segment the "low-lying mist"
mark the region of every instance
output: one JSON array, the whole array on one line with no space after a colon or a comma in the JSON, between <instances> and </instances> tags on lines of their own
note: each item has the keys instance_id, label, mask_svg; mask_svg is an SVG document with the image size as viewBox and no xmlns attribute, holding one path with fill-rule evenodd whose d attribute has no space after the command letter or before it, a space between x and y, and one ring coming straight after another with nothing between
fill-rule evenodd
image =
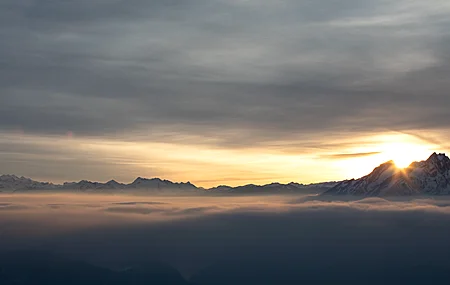
<instances>
[{"instance_id":1,"label":"low-lying mist","mask_svg":"<svg viewBox=\"0 0 450 285\"><path fill-rule=\"evenodd\" d=\"M332 280L345 277L345 284L356 284L368 276L381 274L389 281L404 275L413 268L426 270L425 274L450 268L450 249L448 245L450 233L450 199L422 197L391 200L379 198L351 199L337 201L312 195L306 196L208 197L203 196L181 197L74 194L2 194L0 198L0 252L19 250L43 250L55 252L100 266L118 269L148 262L163 262L169 264L199 284L211 284L211 280L222 280L220 284L257 284L263 280L270 285L299 279L306 284L327 284L323 272ZM321 276L323 283L314 283L314 276ZM409 284L416 284L412 279Z\"/></svg>"}]
</instances>

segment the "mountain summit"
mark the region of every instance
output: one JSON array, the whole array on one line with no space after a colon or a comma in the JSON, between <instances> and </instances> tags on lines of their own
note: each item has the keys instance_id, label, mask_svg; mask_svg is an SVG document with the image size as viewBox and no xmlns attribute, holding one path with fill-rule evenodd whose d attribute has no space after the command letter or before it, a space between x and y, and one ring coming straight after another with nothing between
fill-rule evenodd
<instances>
[{"instance_id":1,"label":"mountain summit","mask_svg":"<svg viewBox=\"0 0 450 285\"><path fill-rule=\"evenodd\" d=\"M347 180L340 183L323 194L328 195L353 195L376 196L398 196L422 194L437 195L445 195L450 194L450 159L444 154L433 153L426 161L414 162L408 167L404 169L397 168L393 161L386 162L376 168L368 175L358 179Z\"/></svg>"},{"instance_id":2,"label":"mountain summit","mask_svg":"<svg viewBox=\"0 0 450 285\"><path fill-rule=\"evenodd\" d=\"M34 181L34 180L24 177L19 177L15 175L0 175L0 192L2 192L2 189L13 190L21 190L25 189L27 190L50 189L54 189L55 187L56 186L50 183Z\"/></svg>"}]
</instances>

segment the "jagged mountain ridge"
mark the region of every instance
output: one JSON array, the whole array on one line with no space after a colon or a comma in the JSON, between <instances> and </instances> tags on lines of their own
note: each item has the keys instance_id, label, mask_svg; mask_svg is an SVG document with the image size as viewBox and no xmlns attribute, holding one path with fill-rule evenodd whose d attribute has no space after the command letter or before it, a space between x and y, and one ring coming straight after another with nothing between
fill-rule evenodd
<instances>
[{"instance_id":1,"label":"jagged mountain ridge","mask_svg":"<svg viewBox=\"0 0 450 285\"><path fill-rule=\"evenodd\" d=\"M404 169L397 168L393 161L389 161L375 168L373 172L368 175L361 178L343 181L338 184L324 193L324 195L353 195L376 196L394 196L417 195L446 195L450 194L450 159L444 154L433 153L426 161L414 162L408 167Z\"/></svg>"},{"instance_id":2,"label":"jagged mountain ridge","mask_svg":"<svg viewBox=\"0 0 450 285\"><path fill-rule=\"evenodd\" d=\"M114 190L137 189L168 190L166 189L181 190L198 190L203 189L197 187L189 182L185 183L178 183L167 180L163 180L158 178L147 179L139 177L136 180L129 184L120 183L114 180L111 180L105 183L88 181L89 180L82 180L78 182L66 182L62 184L56 184L36 181L25 177L19 177L15 175L0 175L0 192L4 191L11 192L33 190L79 190L83 191L92 190Z\"/></svg>"},{"instance_id":3,"label":"jagged mountain ridge","mask_svg":"<svg viewBox=\"0 0 450 285\"><path fill-rule=\"evenodd\" d=\"M125 184L112 180L105 183L83 180L79 182L67 182L61 185L44 182L35 181L31 179L14 175L0 175L0 192L15 192L37 190L68 190L83 191L122 190L140 190L165 191L188 193L205 192L219 194L260 194L267 193L271 194L294 193L309 190L322 191L324 195L352 195L375 196L398 196L423 194L434 195L450 195L450 159L444 154L433 153L427 160L413 163L405 169L398 169L393 161L389 161L375 168L373 172L361 178L337 182L327 182L306 185L292 182L287 184L275 183L264 185L257 185L251 184L234 187L223 185L208 189L198 187L189 182L183 183L174 182L157 178L148 179L139 177L130 184Z\"/></svg>"},{"instance_id":4,"label":"jagged mountain ridge","mask_svg":"<svg viewBox=\"0 0 450 285\"><path fill-rule=\"evenodd\" d=\"M19 177L15 175L1 175L0 178L0 193L2 189L7 190L20 190L47 189L53 189L57 188L57 185L51 184L53 183L35 181L29 178L23 177L24 176Z\"/></svg>"},{"instance_id":5,"label":"jagged mountain ridge","mask_svg":"<svg viewBox=\"0 0 450 285\"><path fill-rule=\"evenodd\" d=\"M241 194L264 193L292 193L308 189L313 189L317 191L329 189L330 187L334 186L339 182L330 182L311 184L306 185L292 182L288 184L274 183L263 185L257 185L251 184L237 187L225 186L224 185L208 189L199 187L189 182L174 182L157 178L150 179L139 177L129 184L120 183L114 180L111 180L105 183L82 180L78 182L66 182L62 184L54 184L46 182L39 182L28 178L11 175L2 175L0 178L0 192L18 192L36 190L63 190L90 191L92 192L106 190L127 190L131 191L136 190L169 191L180 191L184 193L206 192L216 194Z\"/></svg>"},{"instance_id":6,"label":"jagged mountain ridge","mask_svg":"<svg viewBox=\"0 0 450 285\"><path fill-rule=\"evenodd\" d=\"M233 187L223 185L209 189L209 191L217 193L238 194L254 194L271 193L276 194L295 193L300 191L311 190L318 192L325 191L338 184L338 182L329 182L309 184L303 184L293 182L286 184L276 183L272 183L264 185L260 185L250 184L241 186Z\"/></svg>"}]
</instances>

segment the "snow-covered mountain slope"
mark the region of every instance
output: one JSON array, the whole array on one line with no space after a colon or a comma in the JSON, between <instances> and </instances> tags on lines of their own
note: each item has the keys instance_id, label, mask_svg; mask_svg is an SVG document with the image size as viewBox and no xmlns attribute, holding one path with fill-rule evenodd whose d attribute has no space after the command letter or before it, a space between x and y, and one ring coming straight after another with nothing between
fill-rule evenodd
<instances>
[{"instance_id":1,"label":"snow-covered mountain slope","mask_svg":"<svg viewBox=\"0 0 450 285\"><path fill-rule=\"evenodd\" d=\"M49 183L35 181L28 178L15 176L16 175L2 175L0 178L0 192L20 192L32 190L49 190L82 191L99 192L105 190L116 190L131 191L135 190L156 191L182 191L187 192L191 191L204 190L188 182L186 183L178 183L167 180L162 180L158 178L148 179L138 177L132 184L123 184L113 180L111 180L105 183L83 180L78 182L66 182L60 185L57 185Z\"/></svg>"},{"instance_id":2,"label":"snow-covered mountain slope","mask_svg":"<svg viewBox=\"0 0 450 285\"><path fill-rule=\"evenodd\" d=\"M184 182L178 183L167 180L163 180L158 178L149 179L138 177L134 182L126 186L126 188L139 189L147 189L162 190L166 190L171 189L169 190L192 191L196 191L201 189L189 182L183 183Z\"/></svg>"},{"instance_id":3,"label":"snow-covered mountain slope","mask_svg":"<svg viewBox=\"0 0 450 285\"><path fill-rule=\"evenodd\" d=\"M404 169L397 168L392 161L387 162L374 169L372 173L359 179L355 179L344 181L324 193L326 195L355 195L378 196L398 196L424 194L425 195L446 195L450 194L450 159L444 154L433 153L427 160L413 163L408 167Z\"/></svg>"},{"instance_id":4,"label":"snow-covered mountain slope","mask_svg":"<svg viewBox=\"0 0 450 285\"><path fill-rule=\"evenodd\" d=\"M106 190L118 190L131 191L135 190L156 191L181 191L185 192L201 190L189 182L185 183L178 183L167 180L162 180L158 178L154 178L150 179L138 177L135 181L129 184L125 184L119 183L115 180L111 180L105 183L86 181L88 180L83 180L79 182L75 182L65 183L58 187L62 189L73 190L95 191Z\"/></svg>"},{"instance_id":5,"label":"snow-covered mountain slope","mask_svg":"<svg viewBox=\"0 0 450 285\"><path fill-rule=\"evenodd\" d=\"M98 190L107 189L111 190L118 189L122 189L126 188L126 185L124 184L119 183L113 180L109 181L105 183L86 181L88 180L83 180L79 182L67 182L62 185L61 185L57 187L61 189L78 190Z\"/></svg>"},{"instance_id":6,"label":"snow-covered mountain slope","mask_svg":"<svg viewBox=\"0 0 450 285\"><path fill-rule=\"evenodd\" d=\"M0 175L0 192L13 192L19 190L30 190L49 189L53 189L57 187L50 183L41 182L35 181L25 177L19 177L15 175Z\"/></svg>"}]
</instances>

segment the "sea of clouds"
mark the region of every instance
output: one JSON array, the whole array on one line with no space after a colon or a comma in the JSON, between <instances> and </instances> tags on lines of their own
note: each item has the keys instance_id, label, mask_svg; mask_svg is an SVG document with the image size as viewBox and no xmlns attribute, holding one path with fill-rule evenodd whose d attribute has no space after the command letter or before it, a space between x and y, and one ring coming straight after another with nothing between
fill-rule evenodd
<instances>
[{"instance_id":1,"label":"sea of clouds","mask_svg":"<svg viewBox=\"0 0 450 285\"><path fill-rule=\"evenodd\" d=\"M358 278L374 268L386 272L438 266L443 267L450 265L450 198L414 197L398 199L370 198L345 198L340 200L315 196L202 197L157 197L81 194L5 194L0 196L0 251L31 249L48 250L61 253L99 265L115 268L123 268L137 262L162 261L171 264L188 277L199 275L206 270L221 275L225 270L228 278L242 278L242 267L250 275L266 271L283 272L293 266L309 271L324 270L352 272Z\"/></svg>"}]
</instances>

